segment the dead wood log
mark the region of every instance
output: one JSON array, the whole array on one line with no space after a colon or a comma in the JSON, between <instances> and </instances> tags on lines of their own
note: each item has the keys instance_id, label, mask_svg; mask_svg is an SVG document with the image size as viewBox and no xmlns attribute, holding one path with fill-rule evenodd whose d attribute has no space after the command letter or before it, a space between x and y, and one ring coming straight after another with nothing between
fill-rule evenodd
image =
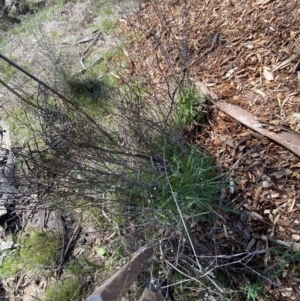
<instances>
[{"instance_id":1,"label":"dead wood log","mask_svg":"<svg viewBox=\"0 0 300 301\"><path fill-rule=\"evenodd\" d=\"M11 150L11 145L9 133L9 127L7 123L3 121L0 121L1 138L0 143L0 189L1 193L0 198L0 218L7 214L7 207L12 204L14 194L16 193L16 189L13 184L14 176L13 170L14 166L14 158L13 154Z\"/></svg>"}]
</instances>

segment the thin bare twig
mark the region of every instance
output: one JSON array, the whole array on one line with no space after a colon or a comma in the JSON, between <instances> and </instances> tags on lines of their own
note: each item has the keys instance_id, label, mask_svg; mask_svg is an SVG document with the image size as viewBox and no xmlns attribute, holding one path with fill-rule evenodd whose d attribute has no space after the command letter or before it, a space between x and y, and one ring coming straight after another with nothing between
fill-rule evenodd
<instances>
[{"instance_id":1,"label":"thin bare twig","mask_svg":"<svg viewBox=\"0 0 300 301\"><path fill-rule=\"evenodd\" d=\"M190 236L185 222L180 208L177 199L177 195L173 190L172 186L170 182L169 177L167 177L167 180L175 203L178 211L185 230L187 236L191 247L197 263L198 268L201 273L203 272L203 269L198 259L196 251L193 244L192 240ZM216 288L222 293L224 292L208 274L207 277ZM177 267L176 270L178 270Z\"/></svg>"}]
</instances>

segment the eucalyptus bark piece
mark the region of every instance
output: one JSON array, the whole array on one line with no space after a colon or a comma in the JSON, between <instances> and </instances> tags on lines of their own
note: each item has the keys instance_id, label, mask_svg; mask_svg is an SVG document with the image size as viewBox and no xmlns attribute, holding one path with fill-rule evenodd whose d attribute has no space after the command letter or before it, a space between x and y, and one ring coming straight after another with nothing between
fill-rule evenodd
<instances>
[{"instance_id":1,"label":"eucalyptus bark piece","mask_svg":"<svg viewBox=\"0 0 300 301\"><path fill-rule=\"evenodd\" d=\"M122 299L141 272L145 270L146 263L150 258L153 254L153 247L148 247L143 249L119 270L116 272L102 284L99 288L95 290L93 294L87 298L87 301L121 301Z\"/></svg>"},{"instance_id":2,"label":"eucalyptus bark piece","mask_svg":"<svg viewBox=\"0 0 300 301\"><path fill-rule=\"evenodd\" d=\"M274 141L292 152L300 158L300 134L287 128L280 127L281 131L277 133L271 131L267 128L265 123L259 121L257 116L246 110L236 105L231 104L219 99L217 95L208 89L208 87L202 82L198 81L194 83L200 90L204 96L208 97L213 103L219 109L234 119L238 121L247 127L264 136Z\"/></svg>"}]
</instances>

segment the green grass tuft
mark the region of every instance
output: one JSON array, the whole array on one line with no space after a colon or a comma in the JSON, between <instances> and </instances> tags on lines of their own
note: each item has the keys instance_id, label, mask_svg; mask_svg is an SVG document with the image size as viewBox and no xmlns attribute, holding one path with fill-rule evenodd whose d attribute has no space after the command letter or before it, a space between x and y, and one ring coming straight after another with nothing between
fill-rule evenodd
<instances>
[{"instance_id":1,"label":"green grass tuft","mask_svg":"<svg viewBox=\"0 0 300 301\"><path fill-rule=\"evenodd\" d=\"M102 25L103 31L107 33L111 31L116 28L116 22L112 20L107 18L108 19L104 19L102 23Z\"/></svg>"},{"instance_id":2,"label":"green grass tuft","mask_svg":"<svg viewBox=\"0 0 300 301\"><path fill-rule=\"evenodd\" d=\"M157 169L157 172L140 175L141 185L133 189L133 193L140 197L142 196L156 208L156 212L159 218L163 219L167 218L177 220L178 214L172 191L175 194L180 207L186 216L190 216L197 220L204 220L211 219L215 215L215 211L219 206L219 200L222 189L227 185L219 173L211 157L196 150L195 146L187 146L185 152L171 144L164 147L160 152L162 155L156 155L152 157L153 170Z\"/></svg>"},{"instance_id":3,"label":"green grass tuft","mask_svg":"<svg viewBox=\"0 0 300 301\"><path fill-rule=\"evenodd\" d=\"M194 85L189 87L185 87L179 90L179 104L178 111L180 120L184 126L188 127L199 124L204 123L206 118L207 112L203 111L203 105L205 101L205 98L201 97L197 91L196 91Z\"/></svg>"}]
</instances>

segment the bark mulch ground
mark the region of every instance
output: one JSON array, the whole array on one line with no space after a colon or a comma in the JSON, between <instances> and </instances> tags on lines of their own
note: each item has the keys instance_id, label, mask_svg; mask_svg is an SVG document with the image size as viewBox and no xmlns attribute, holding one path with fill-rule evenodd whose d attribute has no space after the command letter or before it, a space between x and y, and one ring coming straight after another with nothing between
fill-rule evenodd
<instances>
[{"instance_id":1,"label":"bark mulch ground","mask_svg":"<svg viewBox=\"0 0 300 301\"><path fill-rule=\"evenodd\" d=\"M245 1L225 0L158 1L154 0L142 3L138 13L124 21L125 25L134 40L126 49L129 69L128 76L137 76L146 78L148 82L162 90L167 89L175 73L180 80L184 76L196 81L202 81L221 99L231 104L237 105L257 116L270 131L279 132L291 131L299 133L299 139L294 143L300 144L300 2L296 0L257 0ZM256 262L266 280L264 285L274 300L298 300L300 296L300 220L299 216L300 204L299 176L300 158L285 148L248 128L222 112L212 105L208 123L203 129L188 133L201 150L205 150L214 157L217 163L223 171L231 171L230 175L235 181L227 195L227 204L241 214L234 217L228 213L220 213L221 218L205 238L199 234L199 241L203 240L226 253L233 254L244 252L255 254ZM235 265L234 270L238 273L239 267Z\"/></svg>"}]
</instances>

